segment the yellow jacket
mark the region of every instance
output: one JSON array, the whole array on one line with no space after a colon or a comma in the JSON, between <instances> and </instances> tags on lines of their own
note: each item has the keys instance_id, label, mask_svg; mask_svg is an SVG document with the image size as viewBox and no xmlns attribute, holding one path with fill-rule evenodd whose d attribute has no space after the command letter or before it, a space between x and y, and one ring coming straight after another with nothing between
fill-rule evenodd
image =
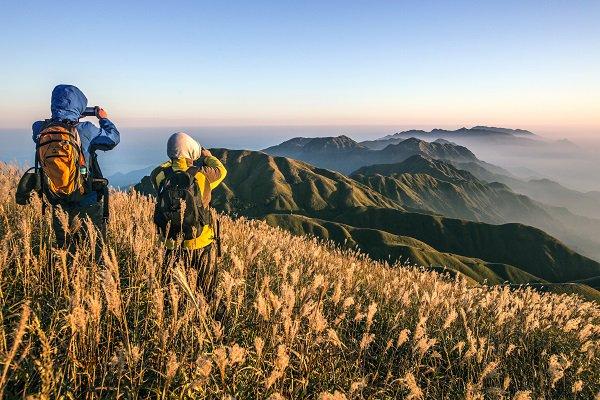
<instances>
[{"instance_id":1,"label":"yellow jacket","mask_svg":"<svg viewBox=\"0 0 600 400\"><path fill-rule=\"evenodd\" d=\"M208 208L211 198L211 191L217 187L223 180L226 176L227 172L223 164L215 156L203 157L199 171L195 174L195 179L201 194L203 206ZM193 239L185 240L181 243L171 239L163 239L164 243L167 248L172 249L179 245L190 250L198 249L209 245L214 240L214 232L213 227L205 224L199 236ZM174 171L185 171L193 165L191 160L183 158L178 158L166 162L154 169L151 175L153 185L158 190L162 181L165 179L165 169L172 167Z\"/></svg>"}]
</instances>

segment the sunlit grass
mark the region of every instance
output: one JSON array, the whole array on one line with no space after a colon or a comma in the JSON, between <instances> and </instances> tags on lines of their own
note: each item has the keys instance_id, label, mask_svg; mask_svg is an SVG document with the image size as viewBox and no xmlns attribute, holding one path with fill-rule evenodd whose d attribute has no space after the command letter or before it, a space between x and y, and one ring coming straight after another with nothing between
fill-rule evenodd
<instances>
[{"instance_id":1,"label":"sunlit grass","mask_svg":"<svg viewBox=\"0 0 600 400\"><path fill-rule=\"evenodd\" d=\"M167 271L162 267L164 256L151 223L152 200L134 193L113 193L109 243L101 263L94 263L90 245L80 247L71 260L62 252L49 250L49 215L41 216L39 203L19 208L12 199L19 171L11 166L0 166L0 250L2 323L0 327L1 385L5 398L115 398L163 397L168 398L308 398L513 399L595 398L600 388L600 306L565 295L540 294L532 290L511 291L506 288L477 287L413 267L392 267L311 239L296 237L257 221L223 219L223 255L216 299L208 302L196 287L195 272L179 264ZM227 310L221 322L213 319L219 301Z\"/></svg>"}]
</instances>

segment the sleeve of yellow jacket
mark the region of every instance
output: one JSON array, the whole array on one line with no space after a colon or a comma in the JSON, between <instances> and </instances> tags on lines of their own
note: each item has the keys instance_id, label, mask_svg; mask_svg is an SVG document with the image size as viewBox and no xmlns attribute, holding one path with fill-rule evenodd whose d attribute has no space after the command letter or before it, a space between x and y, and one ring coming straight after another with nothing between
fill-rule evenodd
<instances>
[{"instance_id":1,"label":"sleeve of yellow jacket","mask_svg":"<svg viewBox=\"0 0 600 400\"><path fill-rule=\"evenodd\" d=\"M204 158L202 167L200 169L199 173L203 174L208 182L211 190L215 189L223 180L227 173L226 169L219 159L213 156L208 157ZM204 184L199 187L203 188Z\"/></svg>"},{"instance_id":2,"label":"sleeve of yellow jacket","mask_svg":"<svg viewBox=\"0 0 600 400\"><path fill-rule=\"evenodd\" d=\"M217 187L223 180L226 176L227 172L221 161L215 157L211 156L203 159L201 166L195 177L197 183L200 189L204 206L208 206L211 198L211 191Z\"/></svg>"}]
</instances>

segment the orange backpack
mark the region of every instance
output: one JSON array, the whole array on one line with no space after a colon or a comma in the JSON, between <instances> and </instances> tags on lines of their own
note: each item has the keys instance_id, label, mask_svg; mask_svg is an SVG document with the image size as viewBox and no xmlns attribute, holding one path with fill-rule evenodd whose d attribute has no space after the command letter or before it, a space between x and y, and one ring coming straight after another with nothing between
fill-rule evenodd
<instances>
[{"instance_id":1,"label":"orange backpack","mask_svg":"<svg viewBox=\"0 0 600 400\"><path fill-rule=\"evenodd\" d=\"M45 193L52 195L50 197L57 201L64 200L77 201L86 191L87 164L81 148L81 140L75 124L48 121L39 134L36 150L36 159L41 167L44 177L42 181Z\"/></svg>"}]
</instances>

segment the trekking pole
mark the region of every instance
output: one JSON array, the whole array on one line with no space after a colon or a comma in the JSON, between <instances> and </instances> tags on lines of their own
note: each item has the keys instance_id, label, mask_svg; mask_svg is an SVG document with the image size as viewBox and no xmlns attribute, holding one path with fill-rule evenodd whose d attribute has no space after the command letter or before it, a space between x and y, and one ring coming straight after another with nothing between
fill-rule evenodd
<instances>
[{"instance_id":1,"label":"trekking pole","mask_svg":"<svg viewBox=\"0 0 600 400\"><path fill-rule=\"evenodd\" d=\"M109 219L109 189L107 184L106 184L103 189L103 214L102 218L103 224L103 233L102 231L104 243L105 242L106 244L107 239L107 235Z\"/></svg>"},{"instance_id":2,"label":"trekking pole","mask_svg":"<svg viewBox=\"0 0 600 400\"><path fill-rule=\"evenodd\" d=\"M110 192L108 187L109 183L107 179L103 175L98 162L95 148L90 153L91 157L92 179L92 190L96 191L100 200L102 200L103 205L102 214L102 225L101 233L104 241L106 244L109 219L109 196ZM98 109L98 107L88 107L88 109Z\"/></svg>"},{"instance_id":3,"label":"trekking pole","mask_svg":"<svg viewBox=\"0 0 600 400\"><path fill-rule=\"evenodd\" d=\"M35 164L34 171L35 175L36 173L36 178L37 180L39 176L39 190L41 202L41 210L42 216L45 215L46 208L46 204L44 200L44 178L42 175L43 171L41 170L38 152L38 146L40 146L36 144Z\"/></svg>"},{"instance_id":4,"label":"trekking pole","mask_svg":"<svg viewBox=\"0 0 600 400\"><path fill-rule=\"evenodd\" d=\"M222 256L221 245L220 224L220 221L221 220L217 219L216 224L216 231L217 253L217 257L219 258Z\"/></svg>"}]
</instances>

